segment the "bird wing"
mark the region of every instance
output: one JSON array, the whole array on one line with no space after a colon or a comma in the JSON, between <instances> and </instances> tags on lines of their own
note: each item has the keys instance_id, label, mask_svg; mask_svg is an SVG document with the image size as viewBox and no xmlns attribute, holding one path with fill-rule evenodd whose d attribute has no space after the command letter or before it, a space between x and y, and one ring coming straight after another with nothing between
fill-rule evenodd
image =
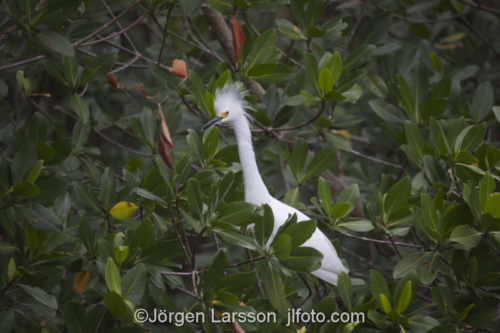
<instances>
[{"instance_id":1,"label":"bird wing","mask_svg":"<svg viewBox=\"0 0 500 333\"><path fill-rule=\"evenodd\" d=\"M313 234L302 246L312 247L322 253L324 257L321 263L321 268L313 272L312 273L323 280L336 285L338 276L343 271L348 273L348 270L342 263L333 245L323 232L318 227ZM293 214L297 214L298 221L310 220L311 218L296 209L281 202L273 198L272 202L270 204L273 211L275 223L272 236L268 244L270 243L276 234L280 226L284 224L287 219Z\"/></svg>"}]
</instances>

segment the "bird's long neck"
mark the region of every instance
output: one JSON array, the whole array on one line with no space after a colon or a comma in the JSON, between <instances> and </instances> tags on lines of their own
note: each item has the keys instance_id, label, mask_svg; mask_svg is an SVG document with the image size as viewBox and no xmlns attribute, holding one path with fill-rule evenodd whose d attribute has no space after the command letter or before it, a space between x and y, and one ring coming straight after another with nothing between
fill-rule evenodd
<instances>
[{"instance_id":1,"label":"bird's long neck","mask_svg":"<svg viewBox=\"0 0 500 333\"><path fill-rule=\"evenodd\" d=\"M246 117L243 117L232 124L236 135L240 160L242 166L243 172L245 192L245 201L258 205L269 202L271 197L265 185L259 172L254 151L253 149L250 126Z\"/></svg>"}]
</instances>

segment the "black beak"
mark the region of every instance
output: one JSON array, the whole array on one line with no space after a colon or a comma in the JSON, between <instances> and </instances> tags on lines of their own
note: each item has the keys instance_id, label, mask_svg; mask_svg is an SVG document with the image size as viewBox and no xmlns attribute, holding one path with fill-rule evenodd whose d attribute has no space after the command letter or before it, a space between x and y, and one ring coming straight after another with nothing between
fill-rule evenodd
<instances>
[{"instance_id":1,"label":"black beak","mask_svg":"<svg viewBox=\"0 0 500 333\"><path fill-rule=\"evenodd\" d=\"M210 120L207 124L205 124L201 130L202 131L203 131L212 126L215 125L224 119L225 118L223 118L219 116L216 116Z\"/></svg>"}]
</instances>

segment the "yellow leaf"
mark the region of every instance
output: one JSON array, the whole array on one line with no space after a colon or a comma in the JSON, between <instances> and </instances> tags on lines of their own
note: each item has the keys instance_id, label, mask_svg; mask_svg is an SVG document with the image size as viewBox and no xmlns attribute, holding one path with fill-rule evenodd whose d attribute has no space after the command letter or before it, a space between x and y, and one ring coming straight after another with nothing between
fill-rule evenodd
<instances>
[{"instance_id":1,"label":"yellow leaf","mask_svg":"<svg viewBox=\"0 0 500 333\"><path fill-rule=\"evenodd\" d=\"M335 133L338 134L342 135L343 136L349 140L351 139L349 131L345 130L335 130Z\"/></svg>"},{"instance_id":2,"label":"yellow leaf","mask_svg":"<svg viewBox=\"0 0 500 333\"><path fill-rule=\"evenodd\" d=\"M459 33L453 34L441 39L440 42L443 43L451 43L456 42L466 37L467 36L465 33L461 32Z\"/></svg>"},{"instance_id":3,"label":"yellow leaf","mask_svg":"<svg viewBox=\"0 0 500 333\"><path fill-rule=\"evenodd\" d=\"M116 219L123 220L129 218L135 214L138 208L138 206L130 202L120 202L115 205L110 211L111 215Z\"/></svg>"},{"instance_id":4,"label":"yellow leaf","mask_svg":"<svg viewBox=\"0 0 500 333\"><path fill-rule=\"evenodd\" d=\"M73 293L78 294L82 292L87 286L92 276L90 272L83 270L82 270L75 275L73 286Z\"/></svg>"},{"instance_id":5,"label":"yellow leaf","mask_svg":"<svg viewBox=\"0 0 500 333\"><path fill-rule=\"evenodd\" d=\"M300 328L302 329L297 330L297 333L305 333L307 330L307 328L305 327Z\"/></svg>"},{"instance_id":6,"label":"yellow leaf","mask_svg":"<svg viewBox=\"0 0 500 333\"><path fill-rule=\"evenodd\" d=\"M32 93L28 95L28 97L39 96L43 96L49 98L51 97L51 94L45 93Z\"/></svg>"}]
</instances>

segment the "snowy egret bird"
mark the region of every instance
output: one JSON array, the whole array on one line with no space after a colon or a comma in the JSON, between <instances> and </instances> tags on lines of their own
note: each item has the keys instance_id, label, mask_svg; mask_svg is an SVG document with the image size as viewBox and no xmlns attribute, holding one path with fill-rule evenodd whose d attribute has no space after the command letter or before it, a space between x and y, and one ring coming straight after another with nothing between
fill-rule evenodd
<instances>
[{"instance_id":1,"label":"snowy egret bird","mask_svg":"<svg viewBox=\"0 0 500 333\"><path fill-rule=\"evenodd\" d=\"M275 221L274 228L270 241L274 238L279 228L291 215L296 214L298 221L310 220L310 218L298 210L279 201L270 195L259 172L253 148L250 126L246 109L250 108L248 103L244 99L244 93L234 84L226 84L223 88L216 91L214 105L217 115L204 126L203 130L220 123L231 124L236 136L240 160L243 170L245 201L257 205L268 204L272 209ZM324 255L320 268L311 273L323 280L336 286L339 273L348 271L339 258L335 249L330 241L320 230L316 229L312 236L302 246L313 247Z\"/></svg>"}]
</instances>

